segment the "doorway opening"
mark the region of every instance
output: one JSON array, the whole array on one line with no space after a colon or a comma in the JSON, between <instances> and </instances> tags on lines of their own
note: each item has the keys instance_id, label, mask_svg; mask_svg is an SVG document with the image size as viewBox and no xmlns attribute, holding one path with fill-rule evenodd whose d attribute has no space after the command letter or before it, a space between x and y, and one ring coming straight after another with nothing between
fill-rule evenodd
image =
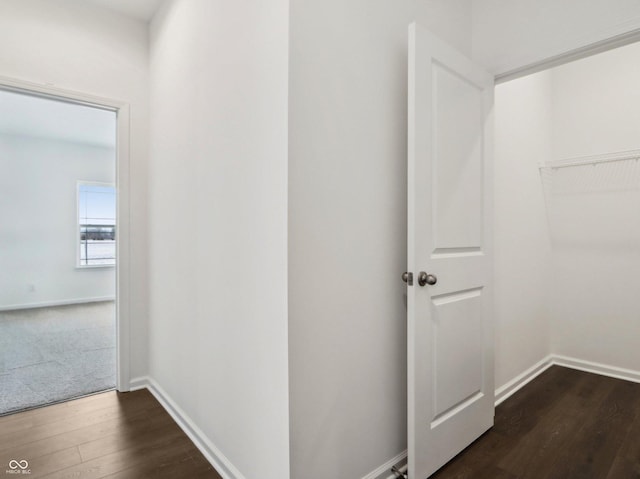
<instances>
[{"instance_id":1,"label":"doorway opening","mask_svg":"<svg viewBox=\"0 0 640 479\"><path fill-rule=\"evenodd\" d=\"M122 210L119 175L121 128L118 107L77 96L0 84L0 170L4 173L0 177L0 262L3 266L0 273L0 387L3 391L0 401L0 415L46 405L115 388L123 390L122 324L118 280L121 265L120 250L125 241L120 232Z\"/></svg>"},{"instance_id":2,"label":"doorway opening","mask_svg":"<svg viewBox=\"0 0 640 479\"><path fill-rule=\"evenodd\" d=\"M496 297L500 305L497 332L517 328L521 334L496 339L496 385L501 386L550 354L555 363L636 380L640 377L640 355L633 339L640 334L637 312L640 308L634 272L640 267L640 221L636 211L640 201L640 140L638 133L640 96L638 92L640 43L633 43L503 83L496 86L496 166Z\"/></svg>"},{"instance_id":3,"label":"doorway opening","mask_svg":"<svg viewBox=\"0 0 640 479\"><path fill-rule=\"evenodd\" d=\"M638 282L634 274L640 266L640 218L636 211L640 201L640 155L638 94L640 43L633 43L559 66L556 58L552 68L503 83L495 89L495 157L490 205L496 205L490 226L495 242L493 265L495 309L492 318L496 338L492 342L496 406L554 365L558 365L640 383L640 355L634 339L640 336ZM432 289L431 304L424 300L426 314L413 314L421 289L409 287L409 426L408 471L425 478L448 459L425 460L427 451L444 451L451 458L460 443L468 445L480 435L463 436L479 421L470 418L460 434L445 436L445 441L432 440L426 435L442 424L440 413L448 420L476 399L481 382L459 373L477 366L470 344L458 340L468 334L473 323L467 320L454 326L459 347L440 348L446 360L460 356L455 373L441 376L451 381L438 391L437 381L423 380L444 364L451 364L430 353L419 363L415 351L442 340L445 321L439 322L427 341L416 341L417 334L426 331L425 321L442 306L450 308L455 298L426 281L418 286ZM441 185L434 173L417 186L419 175L428 170L443 143L435 134L444 131L436 114L443 104L439 97L429 103L430 78L438 78L425 63L410 67L409 152L409 269L420 263L433 270L435 248L425 247L427 260L414 261L420 238L411 227L417 198L429 198ZM452 385L470 387L450 409L424 408ZM450 138L462 145L477 145L465 139L464 121L455 121ZM476 299L476 276L466 275L463 300ZM480 173L450 176L453 193L468 178L481 178ZM581 467L579 454L571 458L562 457L563 465ZM425 229L432 239L442 235L442 224ZM613 395L595 406L615 407L619 398ZM422 217L432 219L440 210L426 207ZM415 95L414 84L428 85L426 94ZM456 248L467 255L475 251L460 241ZM423 56L437 52L437 41L431 41ZM472 201L474 189L464 188L464 197ZM579 430L587 439L600 430ZM583 389L570 392L584 401ZM454 249L440 250L448 260ZM455 104L462 105L464 97L458 93ZM417 388L416 375L427 387ZM415 412L427 410L426 420ZM609 454L605 462L613 464L615 458ZM449 108L445 119L456 117ZM478 304L468 311L482 311ZM486 443L488 435L474 444ZM411 53L420 49L418 40ZM471 337L482 338L482 334L472 333ZM424 427L432 420L431 431ZM449 215L459 220L464 215Z\"/></svg>"}]
</instances>

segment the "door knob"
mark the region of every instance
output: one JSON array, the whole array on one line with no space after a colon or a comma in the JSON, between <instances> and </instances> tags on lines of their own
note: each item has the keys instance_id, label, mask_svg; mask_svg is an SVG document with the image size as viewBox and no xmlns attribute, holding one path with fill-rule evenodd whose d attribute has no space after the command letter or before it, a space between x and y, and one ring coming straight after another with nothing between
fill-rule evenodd
<instances>
[{"instance_id":1,"label":"door knob","mask_svg":"<svg viewBox=\"0 0 640 479\"><path fill-rule=\"evenodd\" d=\"M402 275L402 280L409 285L413 285L413 273L409 272L404 272Z\"/></svg>"},{"instance_id":2,"label":"door knob","mask_svg":"<svg viewBox=\"0 0 640 479\"><path fill-rule=\"evenodd\" d=\"M437 278L436 276L431 274L427 274L426 272L422 271L421 273L420 271L418 278L418 282L420 286L431 285L435 285L437 282Z\"/></svg>"}]
</instances>

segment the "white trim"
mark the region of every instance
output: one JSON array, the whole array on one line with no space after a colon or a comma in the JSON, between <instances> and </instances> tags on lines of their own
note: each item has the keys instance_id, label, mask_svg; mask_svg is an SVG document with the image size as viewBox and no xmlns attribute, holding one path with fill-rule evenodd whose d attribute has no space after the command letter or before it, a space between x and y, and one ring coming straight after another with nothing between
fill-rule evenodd
<instances>
[{"instance_id":1,"label":"white trim","mask_svg":"<svg viewBox=\"0 0 640 479\"><path fill-rule=\"evenodd\" d=\"M504 401L553 365L553 356L549 355L497 389L495 392L495 405L496 407Z\"/></svg>"},{"instance_id":2,"label":"white trim","mask_svg":"<svg viewBox=\"0 0 640 479\"><path fill-rule=\"evenodd\" d=\"M0 89L8 90L47 98L116 112L117 122L116 166L117 210L118 227L116 231L116 249L117 253L116 270L116 349L117 353L116 390L121 391L128 391L130 379L130 263L130 152L130 108L127 102L64 89L45 84L39 84L23 80L0 76Z\"/></svg>"},{"instance_id":3,"label":"white trim","mask_svg":"<svg viewBox=\"0 0 640 479\"><path fill-rule=\"evenodd\" d=\"M148 388L149 383L150 381L148 376L142 376L140 377L133 378L130 380L129 387L129 391L131 392L143 389Z\"/></svg>"},{"instance_id":4,"label":"white trim","mask_svg":"<svg viewBox=\"0 0 640 479\"><path fill-rule=\"evenodd\" d=\"M593 362L559 355L555 355L553 358L553 364L556 365L587 372L623 380L640 383L640 371L637 371Z\"/></svg>"},{"instance_id":5,"label":"white trim","mask_svg":"<svg viewBox=\"0 0 640 479\"><path fill-rule=\"evenodd\" d=\"M116 181L116 216L118 223L116 230L116 276L117 306L117 373L116 384L119 391L127 391L130 380L130 297L131 285L130 276L131 272L130 251L131 240L130 233L130 109L128 104L121 104L117 110Z\"/></svg>"},{"instance_id":6,"label":"white trim","mask_svg":"<svg viewBox=\"0 0 640 479\"><path fill-rule=\"evenodd\" d=\"M231 462L207 437L203 432L164 390L160 386L153 378L146 376L136 378L132 380L129 386L131 390L138 390L146 387L173 419L216 470L221 475L223 479L246 479Z\"/></svg>"},{"instance_id":7,"label":"white trim","mask_svg":"<svg viewBox=\"0 0 640 479\"><path fill-rule=\"evenodd\" d=\"M538 61L523 63L523 65L495 75L495 83L498 84L555 67L633 43L640 41L640 19L637 18L620 26L617 31L613 30L608 33L609 37L599 41L587 40L579 42L582 46L568 50L563 53L547 58Z\"/></svg>"},{"instance_id":8,"label":"white trim","mask_svg":"<svg viewBox=\"0 0 640 479\"><path fill-rule=\"evenodd\" d=\"M593 155L580 157L576 157L542 163L539 165L539 169L547 169L545 168L555 169L576 166L591 165L621 161L640 160L640 150L629 150L625 151L608 153L597 155Z\"/></svg>"},{"instance_id":9,"label":"white trim","mask_svg":"<svg viewBox=\"0 0 640 479\"><path fill-rule=\"evenodd\" d=\"M4 306L0 306L0 312L5 311L31 309L60 306L81 304L99 302L112 301L116 300L114 296L107 296L103 297L80 298L59 300L39 302L35 303L19 304Z\"/></svg>"},{"instance_id":10,"label":"white trim","mask_svg":"<svg viewBox=\"0 0 640 479\"><path fill-rule=\"evenodd\" d=\"M50 99L93 107L111 111L116 111L128 104L125 101L98 96L72 90L65 89L46 84L41 84L19 79L0 76L0 87L3 89L31 95L45 97Z\"/></svg>"},{"instance_id":11,"label":"white trim","mask_svg":"<svg viewBox=\"0 0 640 479\"><path fill-rule=\"evenodd\" d=\"M94 269L115 268L115 264L96 264L92 265L78 265L74 268L78 271L90 270Z\"/></svg>"},{"instance_id":12,"label":"white trim","mask_svg":"<svg viewBox=\"0 0 640 479\"><path fill-rule=\"evenodd\" d=\"M495 405L497 406L503 402L549 368L555 365L623 380L640 383L640 371L622 368L560 355L551 354L496 390L495 393L496 400Z\"/></svg>"},{"instance_id":13,"label":"white trim","mask_svg":"<svg viewBox=\"0 0 640 479\"><path fill-rule=\"evenodd\" d=\"M407 449L399 454L395 457L386 462L377 468L373 471L364 476L362 479L395 479L398 477L396 475L390 472L390 471L393 466L397 466L399 468L403 466L407 463Z\"/></svg>"}]
</instances>

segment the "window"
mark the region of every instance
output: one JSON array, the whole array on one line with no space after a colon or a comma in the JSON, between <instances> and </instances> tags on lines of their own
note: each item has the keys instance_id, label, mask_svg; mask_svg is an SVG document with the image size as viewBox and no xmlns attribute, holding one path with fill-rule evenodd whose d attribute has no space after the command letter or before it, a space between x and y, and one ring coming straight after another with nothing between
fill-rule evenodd
<instances>
[{"instance_id":1,"label":"window","mask_svg":"<svg viewBox=\"0 0 640 479\"><path fill-rule=\"evenodd\" d=\"M87 267L111 266L115 265L116 255L116 190L114 185L94 182L78 182L78 232L79 240L78 267Z\"/></svg>"}]
</instances>

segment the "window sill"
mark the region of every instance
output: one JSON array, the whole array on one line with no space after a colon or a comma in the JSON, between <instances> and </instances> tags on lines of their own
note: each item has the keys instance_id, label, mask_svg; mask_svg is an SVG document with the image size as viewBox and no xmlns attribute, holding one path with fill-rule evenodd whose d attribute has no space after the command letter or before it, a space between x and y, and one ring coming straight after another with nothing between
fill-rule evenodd
<instances>
[{"instance_id":1,"label":"window sill","mask_svg":"<svg viewBox=\"0 0 640 479\"><path fill-rule=\"evenodd\" d=\"M102 264L98 265L76 265L75 269L78 270L92 269L101 268L115 268L116 264Z\"/></svg>"}]
</instances>

